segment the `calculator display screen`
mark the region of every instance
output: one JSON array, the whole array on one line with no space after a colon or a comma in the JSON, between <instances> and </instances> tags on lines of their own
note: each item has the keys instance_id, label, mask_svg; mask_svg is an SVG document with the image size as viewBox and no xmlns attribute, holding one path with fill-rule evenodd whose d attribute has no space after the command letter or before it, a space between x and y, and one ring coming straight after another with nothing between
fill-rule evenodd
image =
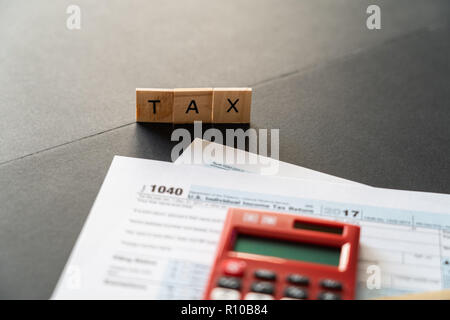
<instances>
[{"instance_id":1,"label":"calculator display screen","mask_svg":"<svg viewBox=\"0 0 450 320\"><path fill-rule=\"evenodd\" d=\"M296 242L258 237L242 234L238 234L234 246L234 252L240 252L268 256L301 261L328 265L337 266L339 265L340 254L341 248L321 246Z\"/></svg>"}]
</instances>

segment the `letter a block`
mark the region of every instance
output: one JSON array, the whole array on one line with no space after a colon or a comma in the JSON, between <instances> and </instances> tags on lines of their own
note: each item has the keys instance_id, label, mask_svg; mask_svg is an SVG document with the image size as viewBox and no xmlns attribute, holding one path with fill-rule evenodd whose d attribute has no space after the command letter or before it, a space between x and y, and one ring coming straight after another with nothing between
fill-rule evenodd
<instances>
[{"instance_id":1,"label":"letter a block","mask_svg":"<svg viewBox=\"0 0 450 320\"><path fill-rule=\"evenodd\" d=\"M212 122L212 100L213 92L212 88L192 88L188 89L174 89L173 116L173 123L192 123L195 121L201 121L207 123Z\"/></svg>"},{"instance_id":2,"label":"letter a block","mask_svg":"<svg viewBox=\"0 0 450 320\"><path fill-rule=\"evenodd\" d=\"M214 88L213 95L213 123L250 123L250 116L252 93L252 88Z\"/></svg>"},{"instance_id":3,"label":"letter a block","mask_svg":"<svg viewBox=\"0 0 450 320\"><path fill-rule=\"evenodd\" d=\"M167 89L141 89L137 88L136 91L136 121L141 122L154 122L169 123L173 121L172 116L173 112L173 108L174 94L173 90Z\"/></svg>"}]
</instances>

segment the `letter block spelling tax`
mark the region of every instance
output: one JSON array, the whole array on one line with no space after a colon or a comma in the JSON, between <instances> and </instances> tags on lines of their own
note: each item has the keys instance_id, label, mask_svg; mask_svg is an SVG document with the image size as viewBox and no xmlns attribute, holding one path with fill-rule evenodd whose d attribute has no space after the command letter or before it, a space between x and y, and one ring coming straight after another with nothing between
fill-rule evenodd
<instances>
[{"instance_id":1,"label":"letter block spelling tax","mask_svg":"<svg viewBox=\"0 0 450 320\"><path fill-rule=\"evenodd\" d=\"M173 89L150 89L136 88L136 122L143 122L166 123L192 123L195 121L201 121L207 123L250 123L250 113L252 94L252 88L195 88Z\"/></svg>"}]
</instances>

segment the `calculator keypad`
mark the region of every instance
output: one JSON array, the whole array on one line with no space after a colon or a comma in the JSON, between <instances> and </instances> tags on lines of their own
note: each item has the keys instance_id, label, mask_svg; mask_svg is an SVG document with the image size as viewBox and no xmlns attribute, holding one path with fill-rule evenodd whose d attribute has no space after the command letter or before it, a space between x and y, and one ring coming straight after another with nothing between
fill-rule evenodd
<instances>
[{"instance_id":1,"label":"calculator keypad","mask_svg":"<svg viewBox=\"0 0 450 320\"><path fill-rule=\"evenodd\" d=\"M230 277L224 276L219 278L217 285L220 287L231 289L240 289L241 287L241 281L240 279L235 277Z\"/></svg>"},{"instance_id":2,"label":"calculator keypad","mask_svg":"<svg viewBox=\"0 0 450 320\"><path fill-rule=\"evenodd\" d=\"M259 279L272 281L275 280L276 280L276 273L270 270L263 269L259 269L254 272L254 276Z\"/></svg>"},{"instance_id":3,"label":"calculator keypad","mask_svg":"<svg viewBox=\"0 0 450 320\"><path fill-rule=\"evenodd\" d=\"M320 283L321 287L325 288L326 289L338 290L342 290L342 286L341 282L335 280L329 279L323 279Z\"/></svg>"},{"instance_id":4,"label":"calculator keypad","mask_svg":"<svg viewBox=\"0 0 450 320\"><path fill-rule=\"evenodd\" d=\"M259 282L256 282L252 283L251 287L251 291L259 293L269 294L273 294L275 288L273 284L269 282L257 281Z\"/></svg>"},{"instance_id":5,"label":"calculator keypad","mask_svg":"<svg viewBox=\"0 0 450 320\"><path fill-rule=\"evenodd\" d=\"M229 300L237 299L254 300L271 300L277 297L286 300L300 300L309 299L332 300L340 300L342 297L340 293L344 290L341 282L334 279L324 278L315 280L306 275L299 273L291 273L280 277L275 271L267 269L256 269L252 270L248 267L246 262L236 259L225 260L222 266L222 274L217 281L217 287L212 290L210 296L211 299ZM247 285L243 283L244 277L246 280ZM242 292L246 293L244 296Z\"/></svg>"},{"instance_id":6,"label":"calculator keypad","mask_svg":"<svg viewBox=\"0 0 450 320\"><path fill-rule=\"evenodd\" d=\"M341 298L341 296L339 294L331 292L321 292L318 296L317 298L320 300L340 300Z\"/></svg>"},{"instance_id":7,"label":"calculator keypad","mask_svg":"<svg viewBox=\"0 0 450 320\"><path fill-rule=\"evenodd\" d=\"M309 285L309 278L305 276L298 274L291 274L287 277L287 281L292 284L297 285L305 285L305 286Z\"/></svg>"},{"instance_id":8,"label":"calculator keypad","mask_svg":"<svg viewBox=\"0 0 450 320\"><path fill-rule=\"evenodd\" d=\"M231 289L220 288L216 287L211 291L210 298L213 300L240 300L241 298L241 294L239 291Z\"/></svg>"},{"instance_id":9,"label":"calculator keypad","mask_svg":"<svg viewBox=\"0 0 450 320\"><path fill-rule=\"evenodd\" d=\"M250 293L247 293L244 299L245 300L274 300L274 296L266 294L256 293L252 292L248 292Z\"/></svg>"},{"instance_id":10,"label":"calculator keypad","mask_svg":"<svg viewBox=\"0 0 450 320\"><path fill-rule=\"evenodd\" d=\"M224 264L224 273L228 275L233 276L239 277L243 275L246 267L246 263L244 261L236 260L226 260Z\"/></svg>"},{"instance_id":11,"label":"calculator keypad","mask_svg":"<svg viewBox=\"0 0 450 320\"><path fill-rule=\"evenodd\" d=\"M289 298L302 299L307 299L308 297L307 291L304 289L298 287L290 286L285 289L284 296Z\"/></svg>"}]
</instances>

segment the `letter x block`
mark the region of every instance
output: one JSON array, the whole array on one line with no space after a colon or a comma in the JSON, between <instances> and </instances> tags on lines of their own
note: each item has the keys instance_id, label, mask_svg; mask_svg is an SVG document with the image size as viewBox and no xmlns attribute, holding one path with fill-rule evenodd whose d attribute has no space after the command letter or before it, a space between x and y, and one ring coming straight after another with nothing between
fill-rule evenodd
<instances>
[{"instance_id":1,"label":"letter x block","mask_svg":"<svg viewBox=\"0 0 450 320\"><path fill-rule=\"evenodd\" d=\"M168 123L172 122L173 107L173 103L174 95L173 90L167 89L141 89L137 88L136 91L136 121L141 122L157 122Z\"/></svg>"},{"instance_id":2,"label":"letter x block","mask_svg":"<svg viewBox=\"0 0 450 320\"><path fill-rule=\"evenodd\" d=\"M250 116L252 93L252 88L214 88L213 95L213 123L250 123Z\"/></svg>"},{"instance_id":3,"label":"letter x block","mask_svg":"<svg viewBox=\"0 0 450 320\"><path fill-rule=\"evenodd\" d=\"M187 89L174 89L173 120L174 123L192 123L195 121L201 121L207 123L212 122L212 98L213 92L212 88L191 88Z\"/></svg>"}]
</instances>

